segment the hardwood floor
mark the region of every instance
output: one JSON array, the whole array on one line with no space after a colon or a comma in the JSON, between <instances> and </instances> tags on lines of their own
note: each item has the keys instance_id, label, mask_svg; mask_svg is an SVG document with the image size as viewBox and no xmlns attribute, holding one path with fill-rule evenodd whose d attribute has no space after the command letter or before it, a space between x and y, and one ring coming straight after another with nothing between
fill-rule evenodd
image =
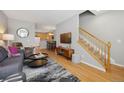
<instances>
[{"instance_id":1,"label":"hardwood floor","mask_svg":"<svg viewBox=\"0 0 124 93\"><path fill-rule=\"evenodd\" d=\"M124 81L124 68L118 66L112 65L111 66L111 71L109 72L103 72L94 68L89 66L82 63L76 64L72 63L69 59L68 61L65 57L60 56L56 54L54 53L56 52L46 50L42 50L42 52L44 52L48 53L49 57L56 61L56 62L62 66L74 75L78 77L82 82L112 82L110 81L119 82Z\"/></svg>"}]
</instances>

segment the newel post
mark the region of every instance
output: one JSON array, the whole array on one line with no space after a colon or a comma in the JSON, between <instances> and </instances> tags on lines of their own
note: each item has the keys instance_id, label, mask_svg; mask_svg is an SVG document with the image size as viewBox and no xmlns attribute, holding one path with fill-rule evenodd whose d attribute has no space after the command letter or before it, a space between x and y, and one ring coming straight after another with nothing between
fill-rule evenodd
<instances>
[{"instance_id":1,"label":"newel post","mask_svg":"<svg viewBox=\"0 0 124 93\"><path fill-rule=\"evenodd\" d=\"M106 67L108 72L109 71L111 70L111 49L110 51L111 47L111 43L109 41L107 45L108 45L108 55L107 59L108 57L107 62L107 67Z\"/></svg>"}]
</instances>

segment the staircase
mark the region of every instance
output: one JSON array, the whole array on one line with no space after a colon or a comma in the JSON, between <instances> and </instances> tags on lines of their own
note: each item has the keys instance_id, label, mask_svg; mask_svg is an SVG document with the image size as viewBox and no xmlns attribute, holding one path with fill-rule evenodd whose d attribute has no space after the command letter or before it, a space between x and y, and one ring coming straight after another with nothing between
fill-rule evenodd
<instances>
[{"instance_id":1,"label":"staircase","mask_svg":"<svg viewBox=\"0 0 124 93\"><path fill-rule=\"evenodd\" d=\"M79 28L79 38L78 42L81 46L82 48L83 46L83 50L84 49L98 62L104 67L106 71L110 71L110 65L111 67L110 59L110 55L111 43L110 42L106 42L102 40L101 40L95 36L90 33L86 31L82 28Z\"/></svg>"}]
</instances>

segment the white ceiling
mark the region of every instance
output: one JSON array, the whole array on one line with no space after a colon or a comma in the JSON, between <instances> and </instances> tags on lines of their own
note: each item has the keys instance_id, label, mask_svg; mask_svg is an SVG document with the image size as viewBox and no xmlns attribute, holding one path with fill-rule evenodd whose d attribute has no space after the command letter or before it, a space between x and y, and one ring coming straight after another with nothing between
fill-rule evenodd
<instances>
[{"instance_id":1,"label":"white ceiling","mask_svg":"<svg viewBox=\"0 0 124 93\"><path fill-rule=\"evenodd\" d=\"M25 21L31 22L44 25L50 25L48 26L53 25L51 26L56 25L65 20L73 16L73 15L81 13L85 11L86 10L3 10L3 11L8 17L9 18L20 20Z\"/></svg>"}]
</instances>

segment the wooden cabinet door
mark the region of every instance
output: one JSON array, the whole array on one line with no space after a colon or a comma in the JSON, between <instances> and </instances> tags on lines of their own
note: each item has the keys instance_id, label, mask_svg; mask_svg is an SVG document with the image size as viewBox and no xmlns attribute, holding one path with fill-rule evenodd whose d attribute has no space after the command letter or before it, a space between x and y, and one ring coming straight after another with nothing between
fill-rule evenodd
<instances>
[{"instance_id":1,"label":"wooden cabinet door","mask_svg":"<svg viewBox=\"0 0 124 93\"><path fill-rule=\"evenodd\" d=\"M47 36L48 37L46 33L37 32L35 35L36 37L40 37L41 40L47 40Z\"/></svg>"}]
</instances>

